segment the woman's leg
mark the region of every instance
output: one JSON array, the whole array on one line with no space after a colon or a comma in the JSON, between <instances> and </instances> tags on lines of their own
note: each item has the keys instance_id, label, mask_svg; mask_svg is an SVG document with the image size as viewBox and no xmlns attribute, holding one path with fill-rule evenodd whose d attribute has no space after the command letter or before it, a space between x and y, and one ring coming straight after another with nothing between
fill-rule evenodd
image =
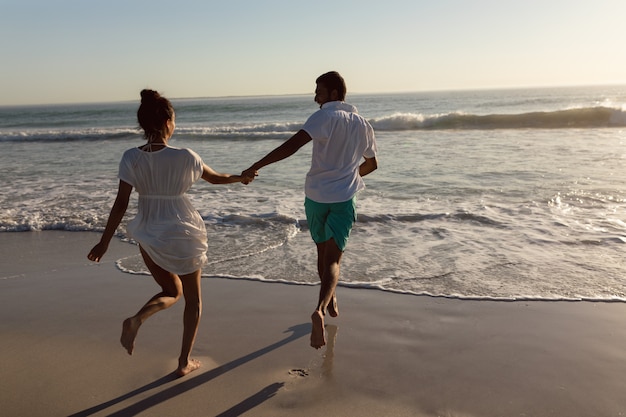
<instances>
[{"instance_id":1,"label":"woman's leg","mask_svg":"<svg viewBox=\"0 0 626 417\"><path fill-rule=\"evenodd\" d=\"M193 273L181 276L185 305L183 321L184 325L181 352L179 359L179 366L176 372L179 376L183 376L199 368L201 362L190 358L190 356L196 337L202 310L201 287L201 269Z\"/></svg>"},{"instance_id":2,"label":"woman's leg","mask_svg":"<svg viewBox=\"0 0 626 417\"><path fill-rule=\"evenodd\" d=\"M154 263L146 252L140 248L145 263L158 285L161 287L162 291L155 295L133 316L124 321L121 339L121 343L126 349L128 353L132 355L134 348L134 341L140 326L152 315L175 304L181 297L183 290L183 286L181 280L177 275L165 270Z\"/></svg>"}]
</instances>

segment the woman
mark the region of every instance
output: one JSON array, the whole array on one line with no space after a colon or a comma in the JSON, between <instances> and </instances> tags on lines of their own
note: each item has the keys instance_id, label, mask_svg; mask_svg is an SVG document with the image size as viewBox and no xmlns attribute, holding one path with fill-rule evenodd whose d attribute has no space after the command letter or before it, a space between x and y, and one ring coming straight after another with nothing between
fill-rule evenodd
<instances>
[{"instance_id":1,"label":"woman","mask_svg":"<svg viewBox=\"0 0 626 417\"><path fill-rule=\"evenodd\" d=\"M205 164L195 152L189 149L181 149L167 146L175 128L175 112L169 100L152 90L142 90L141 103L137 113L139 124L143 130L147 141L145 145L127 150L122 157L119 168L119 189L104 232L99 243L88 253L88 259L99 263L127 209L132 188L136 188L139 195L137 216L128 223L127 230L130 237L137 241L145 264L162 290L146 303L137 313L123 322L121 343L129 354L133 353L136 335L142 323L152 315L175 304L182 295L185 300L183 338L177 374L183 376L199 368L201 363L190 356L197 332L201 313L201 267L206 260L207 238L204 222L185 194L195 182L201 178L212 184L225 184L239 182L247 184L255 178L218 173Z\"/></svg>"}]
</instances>

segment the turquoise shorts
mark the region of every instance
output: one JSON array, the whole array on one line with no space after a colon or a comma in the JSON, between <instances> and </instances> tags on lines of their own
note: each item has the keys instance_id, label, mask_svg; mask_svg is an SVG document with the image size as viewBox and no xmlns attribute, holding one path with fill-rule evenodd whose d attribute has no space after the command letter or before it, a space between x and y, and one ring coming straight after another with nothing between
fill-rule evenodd
<instances>
[{"instance_id":1,"label":"turquoise shorts","mask_svg":"<svg viewBox=\"0 0 626 417\"><path fill-rule=\"evenodd\" d=\"M307 198L305 200L305 211L311 236L315 243L322 243L327 241L332 238L342 252L345 250L350 234L352 228L357 216L356 207L356 198L354 197L348 201L336 203L319 203Z\"/></svg>"}]
</instances>

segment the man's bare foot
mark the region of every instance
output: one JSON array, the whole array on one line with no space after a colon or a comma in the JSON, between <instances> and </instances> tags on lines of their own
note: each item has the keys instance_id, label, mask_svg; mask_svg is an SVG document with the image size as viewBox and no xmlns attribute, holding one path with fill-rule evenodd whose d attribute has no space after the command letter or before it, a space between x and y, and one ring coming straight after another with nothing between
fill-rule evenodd
<instances>
[{"instance_id":1,"label":"man's bare foot","mask_svg":"<svg viewBox=\"0 0 626 417\"><path fill-rule=\"evenodd\" d=\"M334 293L333 296L330 302L327 307L328 312L331 317L337 317L339 314L337 301L337 297Z\"/></svg>"},{"instance_id":2,"label":"man's bare foot","mask_svg":"<svg viewBox=\"0 0 626 417\"><path fill-rule=\"evenodd\" d=\"M176 374L180 377L184 376L196 370L201 367L201 362L195 359L190 359L188 363L185 365L179 365L179 367L176 371Z\"/></svg>"},{"instance_id":3,"label":"man's bare foot","mask_svg":"<svg viewBox=\"0 0 626 417\"><path fill-rule=\"evenodd\" d=\"M311 315L312 325L312 329L310 341L311 346L318 349L326 344L324 326L324 321L322 313L318 309Z\"/></svg>"},{"instance_id":4,"label":"man's bare foot","mask_svg":"<svg viewBox=\"0 0 626 417\"><path fill-rule=\"evenodd\" d=\"M127 351L129 355L132 355L134 348L134 343L139 327L141 323L137 320L133 318L127 318L123 323L123 327L122 334L120 340L121 344Z\"/></svg>"}]
</instances>

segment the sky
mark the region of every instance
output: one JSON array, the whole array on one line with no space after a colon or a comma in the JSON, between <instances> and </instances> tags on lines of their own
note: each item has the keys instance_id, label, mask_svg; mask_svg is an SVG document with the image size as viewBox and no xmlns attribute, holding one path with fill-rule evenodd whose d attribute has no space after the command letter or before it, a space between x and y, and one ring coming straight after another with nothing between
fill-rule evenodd
<instances>
[{"instance_id":1,"label":"sky","mask_svg":"<svg viewBox=\"0 0 626 417\"><path fill-rule=\"evenodd\" d=\"M0 105L105 102L138 99L141 88L152 88L171 98L299 94L313 94L315 77L329 70L337 70L345 77L349 93L371 93L610 84L626 84L626 1L622 0L332 0L174 0L0 0Z\"/></svg>"}]
</instances>

